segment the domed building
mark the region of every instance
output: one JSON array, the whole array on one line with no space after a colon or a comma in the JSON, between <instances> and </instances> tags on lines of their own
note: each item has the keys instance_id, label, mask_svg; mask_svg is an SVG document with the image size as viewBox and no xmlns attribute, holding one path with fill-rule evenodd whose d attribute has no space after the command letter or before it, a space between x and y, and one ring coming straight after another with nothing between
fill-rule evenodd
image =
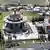
<instances>
[{"instance_id":1,"label":"domed building","mask_svg":"<svg viewBox=\"0 0 50 50\"><path fill-rule=\"evenodd\" d=\"M24 39L22 40L27 39L38 39L38 32L36 26L34 25L30 22L26 22L26 20L23 15L18 12L19 11L14 11L13 14L9 15L4 18L4 23L3 28L4 32L3 30L4 38L5 41L9 40L13 41L11 40L21 40Z\"/></svg>"}]
</instances>

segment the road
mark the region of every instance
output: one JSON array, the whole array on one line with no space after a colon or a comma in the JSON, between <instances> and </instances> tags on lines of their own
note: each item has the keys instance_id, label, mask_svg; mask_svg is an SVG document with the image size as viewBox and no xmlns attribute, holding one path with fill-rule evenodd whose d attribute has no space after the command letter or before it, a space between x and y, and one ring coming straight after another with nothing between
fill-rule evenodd
<instances>
[{"instance_id":1,"label":"road","mask_svg":"<svg viewBox=\"0 0 50 50\"><path fill-rule=\"evenodd\" d=\"M40 49L28 48L19 48L15 49L17 48L13 49L12 48L10 49L4 49L7 50L48 50L50 49L46 49L38 48Z\"/></svg>"},{"instance_id":2,"label":"road","mask_svg":"<svg viewBox=\"0 0 50 50\"><path fill-rule=\"evenodd\" d=\"M44 43L41 45L38 43L35 44L27 45L27 48L19 48L16 46L17 47L8 48L10 49L6 48L4 49L7 50L49 50L50 48L50 43Z\"/></svg>"}]
</instances>

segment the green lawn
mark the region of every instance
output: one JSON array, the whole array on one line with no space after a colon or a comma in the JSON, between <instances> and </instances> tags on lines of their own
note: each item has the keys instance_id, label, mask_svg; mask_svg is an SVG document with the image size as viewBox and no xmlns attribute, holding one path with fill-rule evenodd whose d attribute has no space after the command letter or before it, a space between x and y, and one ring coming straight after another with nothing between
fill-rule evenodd
<instances>
[{"instance_id":1,"label":"green lawn","mask_svg":"<svg viewBox=\"0 0 50 50\"><path fill-rule=\"evenodd\" d=\"M10 14L10 12L3 12L1 16L0 14L0 28L1 30L4 23L3 20L4 17Z\"/></svg>"},{"instance_id":2,"label":"green lawn","mask_svg":"<svg viewBox=\"0 0 50 50\"><path fill-rule=\"evenodd\" d=\"M35 19L38 18L39 18L39 14L38 14L34 12L25 12L24 15L28 17L26 18L31 21L33 17Z\"/></svg>"}]
</instances>

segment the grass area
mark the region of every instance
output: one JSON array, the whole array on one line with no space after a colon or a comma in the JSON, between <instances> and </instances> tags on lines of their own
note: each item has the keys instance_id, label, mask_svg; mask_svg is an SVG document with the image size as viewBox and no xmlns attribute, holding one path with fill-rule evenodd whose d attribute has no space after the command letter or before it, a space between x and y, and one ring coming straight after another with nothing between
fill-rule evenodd
<instances>
[{"instance_id":1,"label":"grass area","mask_svg":"<svg viewBox=\"0 0 50 50\"><path fill-rule=\"evenodd\" d=\"M26 48L31 45L33 44L33 40L29 41L26 41L26 44L22 43L21 42L20 46L18 46L16 47L22 48ZM40 40L37 41L36 39L35 43L38 42L40 42Z\"/></svg>"},{"instance_id":2,"label":"grass area","mask_svg":"<svg viewBox=\"0 0 50 50\"><path fill-rule=\"evenodd\" d=\"M36 43L36 45L39 41L40 44L40 40L36 40L35 43L33 43L33 40L28 40L30 41L26 41L25 45L24 42L21 42L19 47L18 45L17 48L25 48L29 46ZM7 43L5 47L9 47L11 45L11 43ZM12 44L15 44L16 46L16 43L14 41Z\"/></svg>"},{"instance_id":3,"label":"grass area","mask_svg":"<svg viewBox=\"0 0 50 50\"><path fill-rule=\"evenodd\" d=\"M24 16L27 16L27 19L31 21L33 17L35 19L38 18L39 18L39 14L38 14L34 12L26 12L25 11Z\"/></svg>"},{"instance_id":4,"label":"grass area","mask_svg":"<svg viewBox=\"0 0 50 50\"><path fill-rule=\"evenodd\" d=\"M3 21L0 21L0 28L1 30L4 23Z\"/></svg>"},{"instance_id":5,"label":"grass area","mask_svg":"<svg viewBox=\"0 0 50 50\"><path fill-rule=\"evenodd\" d=\"M11 13L9 12L3 12L1 16L0 14L0 28L1 30L4 23L3 18Z\"/></svg>"}]
</instances>

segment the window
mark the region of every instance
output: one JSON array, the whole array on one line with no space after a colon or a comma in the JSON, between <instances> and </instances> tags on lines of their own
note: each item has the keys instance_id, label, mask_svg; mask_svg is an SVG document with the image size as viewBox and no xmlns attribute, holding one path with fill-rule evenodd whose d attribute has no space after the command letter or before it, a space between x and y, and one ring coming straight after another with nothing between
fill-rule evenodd
<instances>
[{"instance_id":1,"label":"window","mask_svg":"<svg viewBox=\"0 0 50 50\"><path fill-rule=\"evenodd\" d=\"M15 24L15 32L21 32L19 33L24 32L26 32L28 29L29 33L32 33L33 32L30 26L28 26L30 25L25 23L21 23L19 24Z\"/></svg>"},{"instance_id":2,"label":"window","mask_svg":"<svg viewBox=\"0 0 50 50\"><path fill-rule=\"evenodd\" d=\"M16 27L15 32L20 32L20 24L15 24L15 29Z\"/></svg>"},{"instance_id":3,"label":"window","mask_svg":"<svg viewBox=\"0 0 50 50\"><path fill-rule=\"evenodd\" d=\"M8 28L7 32L13 32L18 34L28 31L30 33L32 33L33 32L30 26L28 25L30 24L25 23L13 24L7 23L6 26L6 28Z\"/></svg>"},{"instance_id":4,"label":"window","mask_svg":"<svg viewBox=\"0 0 50 50\"><path fill-rule=\"evenodd\" d=\"M13 24L9 23L7 23L6 27L10 28L8 29L13 29Z\"/></svg>"}]
</instances>

